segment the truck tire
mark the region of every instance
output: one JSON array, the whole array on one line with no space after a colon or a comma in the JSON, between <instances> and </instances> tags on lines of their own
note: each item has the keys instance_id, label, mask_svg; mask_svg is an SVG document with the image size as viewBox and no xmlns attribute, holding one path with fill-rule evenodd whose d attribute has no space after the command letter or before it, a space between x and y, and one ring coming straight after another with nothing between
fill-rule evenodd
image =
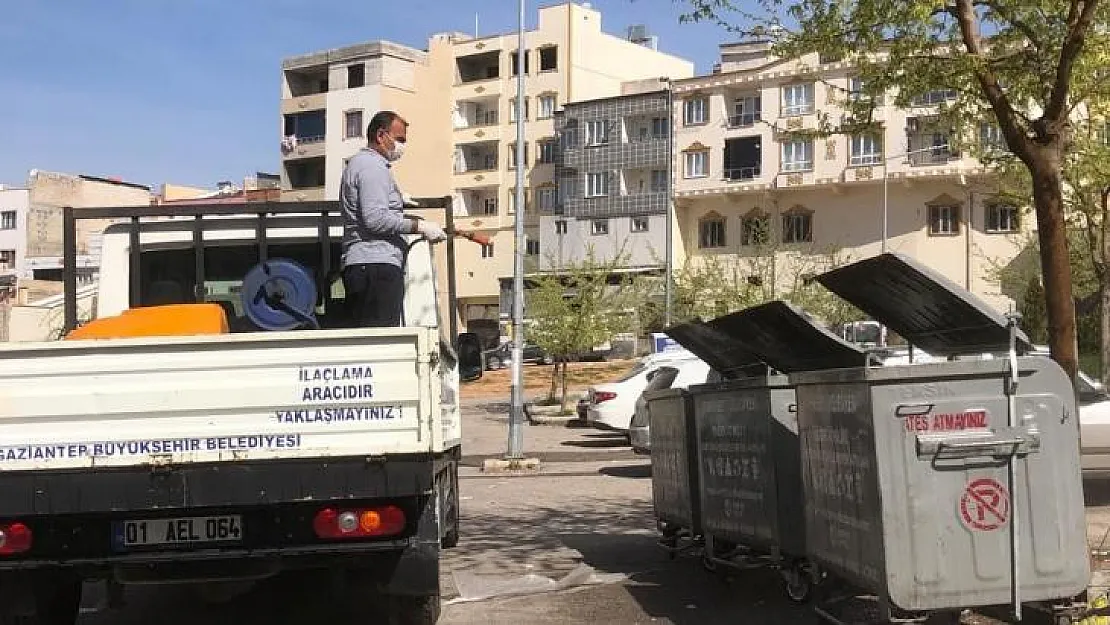
<instances>
[{"instance_id":1,"label":"truck tire","mask_svg":"<svg viewBox=\"0 0 1110 625\"><path fill-rule=\"evenodd\" d=\"M441 541L441 548L450 549L456 547L459 541L460 533L460 504L458 470L458 463L453 463L451 467L443 473L438 489L441 494L441 510L446 513L445 521L447 525Z\"/></svg>"},{"instance_id":2,"label":"truck tire","mask_svg":"<svg viewBox=\"0 0 1110 625\"><path fill-rule=\"evenodd\" d=\"M441 613L441 594L437 591L435 594L422 596L389 595L387 605L387 625L435 625Z\"/></svg>"},{"instance_id":3,"label":"truck tire","mask_svg":"<svg viewBox=\"0 0 1110 625\"><path fill-rule=\"evenodd\" d=\"M7 604L0 609L0 625L75 625L79 615L82 591L81 579L68 576L44 575L33 581L30 587L32 591L33 599L30 606L30 615L18 605Z\"/></svg>"}]
</instances>

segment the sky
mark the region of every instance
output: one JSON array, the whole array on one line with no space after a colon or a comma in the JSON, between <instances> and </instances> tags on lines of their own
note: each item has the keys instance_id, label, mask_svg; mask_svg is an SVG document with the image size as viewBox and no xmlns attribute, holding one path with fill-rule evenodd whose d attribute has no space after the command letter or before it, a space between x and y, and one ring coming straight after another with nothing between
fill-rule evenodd
<instances>
[{"instance_id":1,"label":"sky","mask_svg":"<svg viewBox=\"0 0 1110 625\"><path fill-rule=\"evenodd\" d=\"M382 38L423 49L430 34L447 31L475 32L475 16L482 36L517 30L517 2L513 0L404 0L400 2L334 0L23 0L1 3L0 28L0 116L7 124L0 132L0 183L21 186L31 168L125 179L157 188L165 182L213 188L219 180L237 181L258 171L278 173L280 156L280 65L285 57ZM719 43L732 39L721 26L678 23L687 6L683 0L591 0L601 13L603 30L619 35L631 24L644 23L660 38L660 50L695 61L697 73L708 73L716 59ZM527 0L527 28L534 28L540 1Z\"/></svg>"}]
</instances>

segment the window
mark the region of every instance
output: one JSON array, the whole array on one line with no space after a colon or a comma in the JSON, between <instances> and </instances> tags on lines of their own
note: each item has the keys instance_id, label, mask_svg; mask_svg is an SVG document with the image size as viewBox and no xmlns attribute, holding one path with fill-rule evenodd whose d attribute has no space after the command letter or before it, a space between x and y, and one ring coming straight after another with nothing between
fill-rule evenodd
<instances>
[{"instance_id":1,"label":"window","mask_svg":"<svg viewBox=\"0 0 1110 625\"><path fill-rule=\"evenodd\" d=\"M510 214L517 212L518 205L516 191L516 187L509 189ZM524 210L527 211L529 203L528 198L529 189L526 186L523 194Z\"/></svg>"},{"instance_id":2,"label":"window","mask_svg":"<svg viewBox=\"0 0 1110 625\"><path fill-rule=\"evenodd\" d=\"M1020 223L1019 220L1019 210L1014 206L1003 204L997 204L986 206L986 228L987 232L996 233L1005 233L1018 232Z\"/></svg>"},{"instance_id":3,"label":"window","mask_svg":"<svg viewBox=\"0 0 1110 625\"><path fill-rule=\"evenodd\" d=\"M508 169L515 169L517 164L517 146L516 142L511 142L508 147ZM524 142L524 166L527 167L529 163L528 150L528 142Z\"/></svg>"},{"instance_id":4,"label":"window","mask_svg":"<svg viewBox=\"0 0 1110 625\"><path fill-rule=\"evenodd\" d=\"M929 231L929 235L954 235L959 233L960 210L959 206L953 205L931 205L928 207Z\"/></svg>"},{"instance_id":5,"label":"window","mask_svg":"<svg viewBox=\"0 0 1110 625\"><path fill-rule=\"evenodd\" d=\"M510 106L510 113L509 117L510 123L516 123L517 119L517 98L511 98L509 102ZM524 114L523 119L528 122L529 118L529 112L530 98L525 97L523 105L524 107Z\"/></svg>"},{"instance_id":6,"label":"window","mask_svg":"<svg viewBox=\"0 0 1110 625\"><path fill-rule=\"evenodd\" d=\"M16 211L4 211L0 213L0 230L12 230L17 228L16 218Z\"/></svg>"},{"instance_id":7,"label":"window","mask_svg":"<svg viewBox=\"0 0 1110 625\"><path fill-rule=\"evenodd\" d=\"M549 211L554 210L556 206L557 193L555 187L551 186L547 186L537 189L537 201L540 210Z\"/></svg>"},{"instance_id":8,"label":"window","mask_svg":"<svg viewBox=\"0 0 1110 625\"><path fill-rule=\"evenodd\" d=\"M649 219L646 217L633 217L631 220L631 232L638 233L648 232L649 228Z\"/></svg>"},{"instance_id":9,"label":"window","mask_svg":"<svg viewBox=\"0 0 1110 625\"><path fill-rule=\"evenodd\" d=\"M851 150L850 163L853 166L872 165L878 165L882 160L882 148L880 136L869 133L851 136Z\"/></svg>"},{"instance_id":10,"label":"window","mask_svg":"<svg viewBox=\"0 0 1110 625\"><path fill-rule=\"evenodd\" d=\"M494 243L490 242L481 246L481 255L482 259L491 258L494 256Z\"/></svg>"},{"instance_id":11,"label":"window","mask_svg":"<svg viewBox=\"0 0 1110 625\"><path fill-rule=\"evenodd\" d=\"M698 97L684 100L683 105L683 115L684 125L693 125L704 124L708 122L709 99L705 97Z\"/></svg>"},{"instance_id":12,"label":"window","mask_svg":"<svg viewBox=\"0 0 1110 625\"><path fill-rule=\"evenodd\" d=\"M535 239L530 238L526 238L526 255L531 256L538 256L540 253L540 241Z\"/></svg>"},{"instance_id":13,"label":"window","mask_svg":"<svg viewBox=\"0 0 1110 625\"><path fill-rule=\"evenodd\" d=\"M600 145L608 143L608 125L606 121L602 120L596 120L587 122L586 129L586 145Z\"/></svg>"},{"instance_id":14,"label":"window","mask_svg":"<svg viewBox=\"0 0 1110 625\"><path fill-rule=\"evenodd\" d=\"M941 89L929 91L912 99L912 105L917 106L927 106L939 104L943 102L956 99L959 96L955 90L947 90Z\"/></svg>"},{"instance_id":15,"label":"window","mask_svg":"<svg viewBox=\"0 0 1110 625\"><path fill-rule=\"evenodd\" d=\"M0 265L3 265L9 268L13 268L16 260L16 254L15 250L0 250Z\"/></svg>"},{"instance_id":16,"label":"window","mask_svg":"<svg viewBox=\"0 0 1110 625\"><path fill-rule=\"evenodd\" d=\"M483 215L496 215L498 212L498 202L497 198L485 198L483 202Z\"/></svg>"},{"instance_id":17,"label":"window","mask_svg":"<svg viewBox=\"0 0 1110 625\"><path fill-rule=\"evenodd\" d=\"M726 223L723 217L716 216L703 219L699 224L699 248L703 249L724 247L726 243Z\"/></svg>"},{"instance_id":18,"label":"window","mask_svg":"<svg viewBox=\"0 0 1110 625\"><path fill-rule=\"evenodd\" d=\"M782 87L783 101L783 109L782 114L785 116L805 115L813 112L815 99L814 92L814 83L799 83Z\"/></svg>"},{"instance_id":19,"label":"window","mask_svg":"<svg viewBox=\"0 0 1110 625\"><path fill-rule=\"evenodd\" d=\"M586 178L586 197L599 197L608 195L609 185L609 175L606 171L601 173L587 173Z\"/></svg>"},{"instance_id":20,"label":"window","mask_svg":"<svg viewBox=\"0 0 1110 625\"><path fill-rule=\"evenodd\" d=\"M564 220L557 220L555 223L555 230L557 235L563 235L567 234L567 222Z\"/></svg>"},{"instance_id":21,"label":"window","mask_svg":"<svg viewBox=\"0 0 1110 625\"><path fill-rule=\"evenodd\" d=\"M799 140L787 141L782 144L782 170L785 172L792 172L811 171L813 168L813 143L811 139Z\"/></svg>"},{"instance_id":22,"label":"window","mask_svg":"<svg viewBox=\"0 0 1110 625\"><path fill-rule=\"evenodd\" d=\"M653 193L666 192L668 184L667 170L651 170L651 190Z\"/></svg>"},{"instance_id":23,"label":"window","mask_svg":"<svg viewBox=\"0 0 1110 625\"><path fill-rule=\"evenodd\" d=\"M742 219L742 237L741 244L747 246L767 245L770 241L770 219L764 214L754 213L756 214L750 214Z\"/></svg>"},{"instance_id":24,"label":"window","mask_svg":"<svg viewBox=\"0 0 1110 625\"><path fill-rule=\"evenodd\" d=\"M782 216L783 226L782 237L783 243L801 243L812 242L812 215L810 212L801 210L792 210Z\"/></svg>"},{"instance_id":25,"label":"window","mask_svg":"<svg viewBox=\"0 0 1110 625\"><path fill-rule=\"evenodd\" d=\"M511 75L514 76L518 75L519 71L519 60L518 51L514 50L510 55L511 61ZM530 51L525 50L524 55L524 73L526 74L530 73Z\"/></svg>"},{"instance_id":26,"label":"window","mask_svg":"<svg viewBox=\"0 0 1110 625\"><path fill-rule=\"evenodd\" d=\"M669 133L669 120L664 117L656 117L652 119L651 126L651 134L652 138L658 139L667 137Z\"/></svg>"},{"instance_id":27,"label":"window","mask_svg":"<svg viewBox=\"0 0 1110 625\"><path fill-rule=\"evenodd\" d=\"M543 95L538 98L538 106L537 119L547 119L553 117L556 106L556 99L554 95Z\"/></svg>"},{"instance_id":28,"label":"window","mask_svg":"<svg viewBox=\"0 0 1110 625\"><path fill-rule=\"evenodd\" d=\"M364 132L363 125L363 111L359 110L347 111L345 114L345 139L358 138L362 137Z\"/></svg>"},{"instance_id":29,"label":"window","mask_svg":"<svg viewBox=\"0 0 1110 625\"><path fill-rule=\"evenodd\" d=\"M591 220L591 235L600 236L609 234L609 225L608 220L603 219Z\"/></svg>"},{"instance_id":30,"label":"window","mask_svg":"<svg viewBox=\"0 0 1110 625\"><path fill-rule=\"evenodd\" d=\"M547 46L538 49L539 57L539 71L542 72L556 71L558 66L557 59L557 46Z\"/></svg>"},{"instance_id":31,"label":"window","mask_svg":"<svg viewBox=\"0 0 1110 625\"><path fill-rule=\"evenodd\" d=\"M357 88L365 86L365 65L361 64L347 66L347 82L348 88Z\"/></svg>"},{"instance_id":32,"label":"window","mask_svg":"<svg viewBox=\"0 0 1110 625\"><path fill-rule=\"evenodd\" d=\"M735 98L733 102L733 113L729 120L729 126L735 128L750 127L761 120L761 96L757 95L749 96Z\"/></svg>"},{"instance_id":33,"label":"window","mask_svg":"<svg viewBox=\"0 0 1110 625\"><path fill-rule=\"evenodd\" d=\"M555 162L555 151L556 143L554 139L545 139L537 142L537 164L549 164Z\"/></svg>"},{"instance_id":34,"label":"window","mask_svg":"<svg viewBox=\"0 0 1110 625\"><path fill-rule=\"evenodd\" d=\"M981 122L979 126L979 137L981 149L985 151L1006 151L1008 150L1006 141L1001 132L999 126L995 123L985 122Z\"/></svg>"},{"instance_id":35,"label":"window","mask_svg":"<svg viewBox=\"0 0 1110 625\"><path fill-rule=\"evenodd\" d=\"M855 101L866 101L874 99L870 94L866 93L866 84L860 77L856 76L849 79L849 99Z\"/></svg>"},{"instance_id":36,"label":"window","mask_svg":"<svg viewBox=\"0 0 1110 625\"><path fill-rule=\"evenodd\" d=\"M688 178L708 177L709 153L707 149L685 153L684 157L685 165L685 177Z\"/></svg>"}]
</instances>

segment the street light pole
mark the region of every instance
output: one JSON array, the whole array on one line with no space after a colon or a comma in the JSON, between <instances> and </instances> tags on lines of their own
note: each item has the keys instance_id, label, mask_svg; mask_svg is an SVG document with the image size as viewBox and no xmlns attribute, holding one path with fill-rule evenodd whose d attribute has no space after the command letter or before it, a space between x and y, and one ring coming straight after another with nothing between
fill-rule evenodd
<instances>
[{"instance_id":1,"label":"street light pole","mask_svg":"<svg viewBox=\"0 0 1110 625\"><path fill-rule=\"evenodd\" d=\"M665 77L661 80L667 84L667 110L668 114L666 126L668 143L667 158L666 211L665 237L665 326L668 327L672 324L673 314L673 228L672 221L674 217L674 193L673 189L674 139L673 125L674 119L674 102L673 85L669 77Z\"/></svg>"},{"instance_id":2,"label":"street light pole","mask_svg":"<svg viewBox=\"0 0 1110 625\"><path fill-rule=\"evenodd\" d=\"M512 321L511 404L508 439L507 460L520 460L523 456L523 430L524 412L522 355L523 351L523 310L524 306L523 265L525 241L524 218L524 165L525 161L524 136L525 12L525 0L519 0L517 66L516 131L517 138L515 149L516 165L514 258Z\"/></svg>"},{"instance_id":3,"label":"street light pole","mask_svg":"<svg viewBox=\"0 0 1110 625\"><path fill-rule=\"evenodd\" d=\"M881 249L883 253L887 252L888 243L888 178L887 163L891 160L902 157L909 157L913 155L943 149L948 149L948 144L936 146L931 146L914 150L909 150L903 153L894 155L887 156L883 158L883 187Z\"/></svg>"}]
</instances>

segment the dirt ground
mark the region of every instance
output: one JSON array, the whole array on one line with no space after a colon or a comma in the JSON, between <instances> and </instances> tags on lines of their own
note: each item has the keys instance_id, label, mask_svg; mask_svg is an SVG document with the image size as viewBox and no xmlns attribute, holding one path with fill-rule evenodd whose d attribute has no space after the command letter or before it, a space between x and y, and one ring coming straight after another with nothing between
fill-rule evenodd
<instances>
[{"instance_id":1,"label":"dirt ground","mask_svg":"<svg viewBox=\"0 0 1110 625\"><path fill-rule=\"evenodd\" d=\"M588 362L570 363L567 372L567 383L570 391L581 391L593 384L616 380L635 365L636 360L614 360L606 362ZM486 371L480 380L464 384L461 391L463 399L481 399L495 397L508 397L511 386L511 368L492 371ZM525 396L530 397L547 394L550 388L553 365L525 364L523 370L524 376Z\"/></svg>"}]
</instances>

